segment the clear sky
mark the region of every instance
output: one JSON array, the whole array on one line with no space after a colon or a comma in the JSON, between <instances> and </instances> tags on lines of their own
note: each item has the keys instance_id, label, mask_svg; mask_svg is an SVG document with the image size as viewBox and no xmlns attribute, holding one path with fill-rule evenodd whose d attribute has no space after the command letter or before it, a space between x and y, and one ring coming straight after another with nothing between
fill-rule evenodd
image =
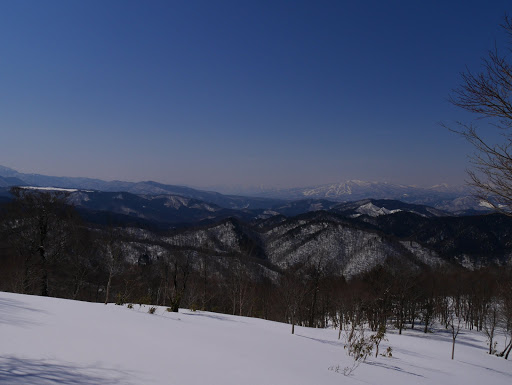
<instances>
[{"instance_id":1,"label":"clear sky","mask_svg":"<svg viewBox=\"0 0 512 385\"><path fill-rule=\"evenodd\" d=\"M203 187L222 186L304 186L354 179L386 181L422 185L463 182L470 146L438 124L469 118L446 101L451 89L458 85L465 66L477 70L487 50L505 39L499 25L512 6L511 1L278 1L193 1L130 1L18 0L0 2L0 164L22 171L61 176L78 176L135 181L146 180Z\"/></svg>"}]
</instances>

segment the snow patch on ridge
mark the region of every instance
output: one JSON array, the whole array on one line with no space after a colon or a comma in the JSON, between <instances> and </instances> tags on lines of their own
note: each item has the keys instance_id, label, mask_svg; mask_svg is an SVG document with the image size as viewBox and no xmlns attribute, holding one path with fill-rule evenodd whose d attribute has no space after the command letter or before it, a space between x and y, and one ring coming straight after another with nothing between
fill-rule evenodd
<instances>
[{"instance_id":1,"label":"snow patch on ridge","mask_svg":"<svg viewBox=\"0 0 512 385\"><path fill-rule=\"evenodd\" d=\"M379 207L374 205L374 204L370 202L368 203L363 205L356 209L357 212L363 215L367 215L373 217L375 217L383 215L387 215L402 211L403 210L397 209L393 210L389 210L383 207Z\"/></svg>"},{"instance_id":2,"label":"snow patch on ridge","mask_svg":"<svg viewBox=\"0 0 512 385\"><path fill-rule=\"evenodd\" d=\"M50 187L46 187L28 186L23 186L19 188L33 190L52 191L74 192L80 191L77 189L62 188ZM91 191L85 191L88 192L93 192Z\"/></svg>"}]
</instances>

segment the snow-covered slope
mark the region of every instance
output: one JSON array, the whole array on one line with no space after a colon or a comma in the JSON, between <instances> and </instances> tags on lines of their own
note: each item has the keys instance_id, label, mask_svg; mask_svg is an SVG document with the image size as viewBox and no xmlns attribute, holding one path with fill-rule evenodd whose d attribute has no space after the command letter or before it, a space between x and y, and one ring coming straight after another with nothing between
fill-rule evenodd
<instances>
[{"instance_id":1,"label":"snow-covered slope","mask_svg":"<svg viewBox=\"0 0 512 385\"><path fill-rule=\"evenodd\" d=\"M428 206L405 203L400 201L383 199L379 200L371 199L365 199L357 201L339 204L335 206L331 209L331 212L338 213L345 216L356 217L362 215L366 215L372 217L376 217L384 215L388 215L403 211L413 213L425 217L441 217L451 215L447 212L444 212Z\"/></svg>"},{"instance_id":2,"label":"snow-covered slope","mask_svg":"<svg viewBox=\"0 0 512 385\"><path fill-rule=\"evenodd\" d=\"M496 265L503 266L511 263L512 247L512 218L500 215L473 217L437 217L429 218L404 211L400 211L392 215L366 216L351 218L322 211L317 211L291 218L277 216L251 224L232 219L228 219L200 227L181 229L162 235L156 232L127 230L126 238L131 245L137 243L139 247L127 249L126 258L133 262L142 254L147 254L152 261L157 261L158 255L149 245L155 246L165 244L172 248L177 246L200 258L215 260L219 258L230 258L235 255L250 260L252 265L260 263L267 269L278 271L300 263L319 263L332 274L342 274L347 278L366 272L379 265L386 265L392 269L409 268L419 271L427 266L436 268L446 264L452 266L462 265L473 268ZM348 214L355 212L349 209Z\"/></svg>"},{"instance_id":3,"label":"snow-covered slope","mask_svg":"<svg viewBox=\"0 0 512 385\"><path fill-rule=\"evenodd\" d=\"M371 358L349 377L328 369L338 365L343 368L351 363L337 337L337 332L331 329L313 329L298 327L295 335L290 335L290 325L255 319L211 313L182 310L179 314L166 312L164 308L157 308L155 314L147 314L148 307L136 305L131 310L123 306L107 305L5 293L0 293L0 383L14 385L35 385L64 384L82 385L103 384L185 385L190 384L226 385L299 384L371 384L394 385L417 384L509 384L512 378L512 362L486 354L484 337L474 332L464 332L458 337L454 361L450 360L451 347L450 336L442 331L426 335L420 332L408 331L403 335L389 334L389 342L381 344L381 349L390 345L393 349L393 358Z\"/></svg>"}]
</instances>

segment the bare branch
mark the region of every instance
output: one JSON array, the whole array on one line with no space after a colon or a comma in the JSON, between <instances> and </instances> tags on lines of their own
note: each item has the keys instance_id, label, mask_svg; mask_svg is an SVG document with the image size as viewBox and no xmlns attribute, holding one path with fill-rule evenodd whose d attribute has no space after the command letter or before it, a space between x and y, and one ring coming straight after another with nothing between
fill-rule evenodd
<instances>
[{"instance_id":1,"label":"bare branch","mask_svg":"<svg viewBox=\"0 0 512 385\"><path fill-rule=\"evenodd\" d=\"M474 187L478 198L494 209L512 216L512 132L512 69L512 65L507 58L496 46L482 61L482 72L475 73L467 69L465 73L461 73L462 85L458 88L453 90L449 100L454 105L475 114L477 120L487 119L489 124L501 130L504 141L500 144L489 143L483 136L479 134L474 125L457 122L456 127L449 127L449 129L466 139L475 149L474 154L469 156L473 169L468 171L469 180L468 184ZM506 15L502 27L506 34L512 37L512 20Z\"/></svg>"}]
</instances>

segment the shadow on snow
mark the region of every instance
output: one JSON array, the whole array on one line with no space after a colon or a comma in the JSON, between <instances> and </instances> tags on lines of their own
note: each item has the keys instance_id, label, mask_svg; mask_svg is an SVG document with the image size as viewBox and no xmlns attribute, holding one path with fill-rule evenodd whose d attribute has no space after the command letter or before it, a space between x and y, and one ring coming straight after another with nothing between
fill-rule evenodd
<instances>
[{"instance_id":1,"label":"shadow on snow","mask_svg":"<svg viewBox=\"0 0 512 385\"><path fill-rule=\"evenodd\" d=\"M38 325L38 323L32 320L35 313L49 314L46 311L32 308L27 306L27 304L21 301L13 300L12 299L0 298L0 324L8 324L18 326Z\"/></svg>"},{"instance_id":2,"label":"shadow on snow","mask_svg":"<svg viewBox=\"0 0 512 385\"><path fill-rule=\"evenodd\" d=\"M113 369L109 369L93 366L78 367L71 364L55 363L47 360L27 359L12 357L0 357L0 383L14 385L51 385L56 384L79 385L96 385L98 384L107 385L130 384L129 373Z\"/></svg>"}]
</instances>

